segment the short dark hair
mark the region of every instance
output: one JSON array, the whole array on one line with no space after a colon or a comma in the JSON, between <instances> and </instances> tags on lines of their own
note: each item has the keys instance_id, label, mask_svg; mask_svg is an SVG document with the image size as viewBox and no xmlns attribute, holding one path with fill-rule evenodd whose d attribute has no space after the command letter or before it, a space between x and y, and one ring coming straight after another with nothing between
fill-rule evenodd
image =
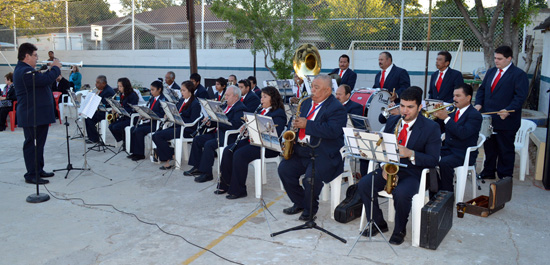
<instances>
[{"instance_id":1,"label":"short dark hair","mask_svg":"<svg viewBox=\"0 0 550 265\"><path fill-rule=\"evenodd\" d=\"M173 79L175 79L176 76L174 72L173 71L169 71L166 73L170 74Z\"/></svg>"},{"instance_id":2,"label":"short dark hair","mask_svg":"<svg viewBox=\"0 0 550 265\"><path fill-rule=\"evenodd\" d=\"M456 87L455 90L457 89L461 89L463 90L465 95L468 96L472 96L473 98L473 87L471 85L467 84L461 84ZM470 101L470 103L472 99L471 97Z\"/></svg>"},{"instance_id":3,"label":"short dark hair","mask_svg":"<svg viewBox=\"0 0 550 265\"><path fill-rule=\"evenodd\" d=\"M420 106L422 103L422 90L420 87L416 86L411 86L403 91L400 96L401 100L413 101L414 100L417 104L417 106Z\"/></svg>"},{"instance_id":4,"label":"short dark hair","mask_svg":"<svg viewBox=\"0 0 550 265\"><path fill-rule=\"evenodd\" d=\"M51 53L55 53L51 50L47 52L49 53L47 54Z\"/></svg>"},{"instance_id":5,"label":"short dark hair","mask_svg":"<svg viewBox=\"0 0 550 265\"><path fill-rule=\"evenodd\" d=\"M236 81L237 79L236 75L232 74L230 74L229 77L234 77L235 79Z\"/></svg>"},{"instance_id":6,"label":"short dark hair","mask_svg":"<svg viewBox=\"0 0 550 265\"><path fill-rule=\"evenodd\" d=\"M13 74L14 73L10 72L4 76L8 81L13 82Z\"/></svg>"},{"instance_id":7,"label":"short dark hair","mask_svg":"<svg viewBox=\"0 0 550 265\"><path fill-rule=\"evenodd\" d=\"M156 80L151 83L151 86L156 87L154 88L160 89L161 93L163 89L163 86L162 79L160 78Z\"/></svg>"},{"instance_id":8,"label":"short dark hair","mask_svg":"<svg viewBox=\"0 0 550 265\"><path fill-rule=\"evenodd\" d=\"M349 64L350 60L350 59L348 55L344 54L340 56L339 59L344 58L346 58Z\"/></svg>"},{"instance_id":9,"label":"short dark hair","mask_svg":"<svg viewBox=\"0 0 550 265\"><path fill-rule=\"evenodd\" d=\"M445 62L449 62L450 63L452 59L452 55L447 51L441 51L437 54L439 55L437 56L442 55L445 57Z\"/></svg>"},{"instance_id":10,"label":"short dark hair","mask_svg":"<svg viewBox=\"0 0 550 265\"><path fill-rule=\"evenodd\" d=\"M257 81L256 77L252 76L249 76L247 79L251 82L251 86L253 82L254 85L257 85Z\"/></svg>"},{"instance_id":11,"label":"short dark hair","mask_svg":"<svg viewBox=\"0 0 550 265\"><path fill-rule=\"evenodd\" d=\"M387 52L388 51L384 51L379 54L385 54L387 57L388 58L393 61L391 53Z\"/></svg>"},{"instance_id":12,"label":"short dark hair","mask_svg":"<svg viewBox=\"0 0 550 265\"><path fill-rule=\"evenodd\" d=\"M190 79L195 81L196 82L200 83L201 80L201 76L197 73L193 73L190 75Z\"/></svg>"},{"instance_id":13,"label":"short dark hair","mask_svg":"<svg viewBox=\"0 0 550 265\"><path fill-rule=\"evenodd\" d=\"M346 94L351 94L351 88L350 86L346 84L341 84L343 85L339 85L342 86L345 90L345 94L348 95Z\"/></svg>"},{"instance_id":14,"label":"short dark hair","mask_svg":"<svg viewBox=\"0 0 550 265\"><path fill-rule=\"evenodd\" d=\"M119 82L122 84L124 92L123 90L123 92L125 96L127 96L134 92L133 88L132 87L131 83L129 79L125 77L124 77L117 79L117 82Z\"/></svg>"},{"instance_id":15,"label":"short dark hair","mask_svg":"<svg viewBox=\"0 0 550 265\"><path fill-rule=\"evenodd\" d=\"M284 104L281 96L279 92L275 87L271 86L268 86L261 89L261 92L271 97L271 104L272 110L270 111L273 111L277 109L283 109L284 111Z\"/></svg>"},{"instance_id":16,"label":"short dark hair","mask_svg":"<svg viewBox=\"0 0 550 265\"><path fill-rule=\"evenodd\" d=\"M27 53L28 54L32 56L33 52L38 50L37 49L36 46L30 43L24 43L20 45L18 51L18 59L19 61L23 61L25 58Z\"/></svg>"},{"instance_id":17,"label":"short dark hair","mask_svg":"<svg viewBox=\"0 0 550 265\"><path fill-rule=\"evenodd\" d=\"M238 83L242 83L245 87L250 87L251 85L250 86L250 81L247 79L242 79L238 81Z\"/></svg>"},{"instance_id":18,"label":"short dark hair","mask_svg":"<svg viewBox=\"0 0 550 265\"><path fill-rule=\"evenodd\" d=\"M228 83L227 79L226 79L223 77L218 77L220 78L216 79L216 82L220 84L223 88L224 86L224 90L227 86L227 81Z\"/></svg>"},{"instance_id":19,"label":"short dark hair","mask_svg":"<svg viewBox=\"0 0 550 265\"><path fill-rule=\"evenodd\" d=\"M508 46L505 45L501 46L496 49L495 48L495 53L503 54L502 55L507 58L512 57L513 57L513 52L511 48Z\"/></svg>"}]
</instances>

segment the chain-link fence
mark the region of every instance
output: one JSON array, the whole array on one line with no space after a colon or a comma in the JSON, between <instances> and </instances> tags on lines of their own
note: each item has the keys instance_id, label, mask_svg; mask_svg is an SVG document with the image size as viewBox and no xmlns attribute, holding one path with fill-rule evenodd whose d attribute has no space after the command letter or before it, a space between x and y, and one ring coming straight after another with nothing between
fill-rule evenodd
<instances>
[{"instance_id":1,"label":"chain-link fence","mask_svg":"<svg viewBox=\"0 0 550 265\"><path fill-rule=\"evenodd\" d=\"M132 0L77 0L38 2L52 13L42 16L21 17L24 12L19 11L11 22L0 25L0 49L13 49L14 39L19 43L31 41L44 50L60 50L71 49L75 50L162 49L182 49L189 48L188 23L185 1L161 0L136 0L135 16L132 18L131 6ZM424 50L427 43L407 43L407 41L426 40L430 30L432 40L464 40L464 51L481 51L481 45L466 23L462 15L452 0L434 1L432 8L431 27L428 27L428 7L419 5L417 0L406 0L403 8L401 0L293 0L303 1L311 7L322 6L328 10L330 15L324 20L315 20L313 16L299 20L295 23L305 22L309 25L303 33L300 43L310 42L315 44L320 49L349 49L351 41L363 41L404 40L400 43L376 43L364 44L357 49L385 49ZM198 49L250 49L251 40L237 38L226 31L231 24L216 17L210 9L209 0L203 6L201 1L196 1L194 9L197 45ZM456 50L456 44L441 43L430 46L435 50ZM502 18L497 25L497 39L502 31ZM117 4L119 10L112 11L109 3ZM470 10L470 14L475 21L476 10ZM520 43L523 34L520 29ZM10 16L5 11L2 16ZM93 25L97 31L92 32ZM490 7L487 12L493 12Z\"/></svg>"}]
</instances>

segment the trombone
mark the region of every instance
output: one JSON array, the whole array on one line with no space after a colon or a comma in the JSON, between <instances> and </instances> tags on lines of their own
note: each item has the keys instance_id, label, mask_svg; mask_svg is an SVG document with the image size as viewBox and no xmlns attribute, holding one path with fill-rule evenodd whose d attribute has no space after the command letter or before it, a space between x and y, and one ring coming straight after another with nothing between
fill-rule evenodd
<instances>
[{"instance_id":1,"label":"trombone","mask_svg":"<svg viewBox=\"0 0 550 265\"><path fill-rule=\"evenodd\" d=\"M434 113L440 110L442 110L452 106L454 108L449 111L447 111L447 114L449 114L455 111L456 110L456 106L453 105L455 104L447 104L449 105L444 105L442 106L429 111L423 110L421 112L422 115L427 118L432 120L436 120L438 118L434 115L433 115Z\"/></svg>"}]
</instances>

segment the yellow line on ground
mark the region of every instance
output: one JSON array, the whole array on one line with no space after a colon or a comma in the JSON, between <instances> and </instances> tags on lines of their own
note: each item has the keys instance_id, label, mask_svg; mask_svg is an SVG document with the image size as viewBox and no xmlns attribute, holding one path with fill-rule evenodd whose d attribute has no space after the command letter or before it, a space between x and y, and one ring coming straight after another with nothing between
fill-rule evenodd
<instances>
[{"instance_id":1,"label":"yellow line on ground","mask_svg":"<svg viewBox=\"0 0 550 265\"><path fill-rule=\"evenodd\" d=\"M264 211L264 208L262 208L257 211L241 221L235 225L234 226L219 237L211 242L211 243L204 248L208 250L202 250L197 253L183 262L182 264L186 264L185 265L189 264L198 258L206 252L206 251L211 249L218 244L224 239L228 236L230 235L247 222L251 219L255 217L259 214ZM271 206L277 201L284 197L285 193L284 193L266 205L267 209Z\"/></svg>"}]
</instances>

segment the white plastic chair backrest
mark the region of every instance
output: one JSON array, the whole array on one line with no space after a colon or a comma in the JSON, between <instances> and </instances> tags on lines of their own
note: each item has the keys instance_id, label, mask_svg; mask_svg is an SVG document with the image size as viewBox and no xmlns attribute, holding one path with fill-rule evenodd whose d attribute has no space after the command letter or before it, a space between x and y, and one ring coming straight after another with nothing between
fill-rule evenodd
<instances>
[{"instance_id":1,"label":"white plastic chair backrest","mask_svg":"<svg viewBox=\"0 0 550 265\"><path fill-rule=\"evenodd\" d=\"M476 146L472 146L467 148L465 157L464 161L463 166L468 167L469 165L469 160L471 152L474 151L478 150L484 143L486 139L485 135L479 133L477 144Z\"/></svg>"},{"instance_id":2,"label":"white plastic chair backrest","mask_svg":"<svg viewBox=\"0 0 550 265\"><path fill-rule=\"evenodd\" d=\"M184 128L191 127L192 127L197 124L197 123L203 119L203 117L202 112L199 117L191 123L186 124L185 123ZM180 139L184 139L184 130L182 130L184 129L180 130Z\"/></svg>"},{"instance_id":3,"label":"white plastic chair backrest","mask_svg":"<svg viewBox=\"0 0 550 265\"><path fill-rule=\"evenodd\" d=\"M147 103L143 98L140 91L138 89L134 89L134 92L138 95L139 99L138 101L138 105L143 106L147 104Z\"/></svg>"},{"instance_id":4,"label":"white plastic chair backrest","mask_svg":"<svg viewBox=\"0 0 550 265\"><path fill-rule=\"evenodd\" d=\"M514 143L516 151L522 148L523 148L527 141L529 134L535 130L537 126L536 125L533 121L522 119L521 122L521 126L517 132L516 135Z\"/></svg>"}]
</instances>

